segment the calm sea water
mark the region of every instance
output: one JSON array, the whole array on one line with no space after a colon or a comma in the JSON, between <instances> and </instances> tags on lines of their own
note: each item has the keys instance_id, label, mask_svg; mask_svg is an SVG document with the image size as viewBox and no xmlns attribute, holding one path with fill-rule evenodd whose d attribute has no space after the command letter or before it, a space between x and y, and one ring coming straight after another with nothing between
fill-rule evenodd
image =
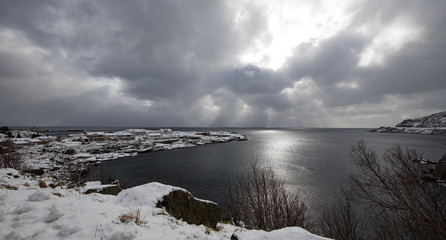
<instances>
[{"instance_id":1,"label":"calm sea water","mask_svg":"<svg viewBox=\"0 0 446 240\"><path fill-rule=\"evenodd\" d=\"M348 156L351 148L357 141L362 139L368 142L369 146L379 153L383 153L385 149L395 144L413 148L423 153L426 159L437 161L446 153L446 136L416 135L405 134L373 133L368 132L364 129L222 129L228 131L234 131L248 135L248 141L206 145L197 147L158 152L145 153L137 156L103 162L99 167L92 167L92 175L108 175L113 178L123 180L129 187L155 181L168 184L179 185L186 188L199 198L211 200L223 206L225 193L239 174L247 171L249 161L258 161L260 165L273 168L291 191L298 191L310 207L331 201L341 188L348 185L349 175L355 171ZM184 130L200 130L198 129L180 129Z\"/></svg>"}]
</instances>

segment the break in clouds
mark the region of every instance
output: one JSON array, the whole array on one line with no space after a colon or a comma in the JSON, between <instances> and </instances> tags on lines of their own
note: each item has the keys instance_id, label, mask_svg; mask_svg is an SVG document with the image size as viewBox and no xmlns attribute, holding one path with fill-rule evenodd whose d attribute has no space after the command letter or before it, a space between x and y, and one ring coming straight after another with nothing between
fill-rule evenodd
<instances>
[{"instance_id":1,"label":"break in clouds","mask_svg":"<svg viewBox=\"0 0 446 240\"><path fill-rule=\"evenodd\" d=\"M446 109L446 30L446 4L445 0L421 1L342 1L337 5L324 1L299 1L298 6L292 1L158 1L154 0L126 1L29 1L0 1L0 125L87 125L132 126L249 127L371 127L394 124L405 118L425 115Z\"/></svg>"}]
</instances>

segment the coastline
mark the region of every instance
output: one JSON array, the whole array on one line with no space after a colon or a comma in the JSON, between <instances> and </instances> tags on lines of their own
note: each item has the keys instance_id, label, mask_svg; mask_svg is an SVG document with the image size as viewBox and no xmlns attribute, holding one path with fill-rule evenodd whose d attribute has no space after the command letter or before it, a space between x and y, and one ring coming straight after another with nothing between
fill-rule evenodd
<instances>
[{"instance_id":1,"label":"coastline","mask_svg":"<svg viewBox=\"0 0 446 240\"><path fill-rule=\"evenodd\" d=\"M25 171L37 173L55 177L67 180L71 178L73 173L78 175L88 171L88 164L101 164L99 162L137 155L144 152L172 150L173 149L193 147L201 145L216 143L222 143L232 141L243 141L248 140L246 136L238 133L222 131L173 131L170 129L148 130L144 129L127 129L122 131L110 132L79 132L71 133L64 137L60 136L49 136L38 132L26 130L12 130L7 134L0 138L0 142L10 140L17 146L17 151L22 157Z\"/></svg>"}]
</instances>

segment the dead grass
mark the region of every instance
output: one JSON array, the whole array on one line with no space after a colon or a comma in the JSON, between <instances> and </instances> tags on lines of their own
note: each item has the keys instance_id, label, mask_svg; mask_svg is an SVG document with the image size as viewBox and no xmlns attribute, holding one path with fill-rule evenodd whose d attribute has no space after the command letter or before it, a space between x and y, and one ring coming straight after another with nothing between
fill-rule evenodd
<instances>
[{"instance_id":1,"label":"dead grass","mask_svg":"<svg viewBox=\"0 0 446 240\"><path fill-rule=\"evenodd\" d=\"M58 192L53 192L55 193L51 193L54 195L60 197L62 197L62 194Z\"/></svg>"},{"instance_id":2,"label":"dead grass","mask_svg":"<svg viewBox=\"0 0 446 240\"><path fill-rule=\"evenodd\" d=\"M47 186L46 182L42 180L39 180L39 187L42 188L46 188Z\"/></svg>"},{"instance_id":3,"label":"dead grass","mask_svg":"<svg viewBox=\"0 0 446 240\"><path fill-rule=\"evenodd\" d=\"M139 208L135 210L129 210L128 212L122 213L122 214L118 216L118 218L121 222L126 223L132 222L134 221L137 225L141 225L142 224L141 209Z\"/></svg>"},{"instance_id":4,"label":"dead grass","mask_svg":"<svg viewBox=\"0 0 446 240\"><path fill-rule=\"evenodd\" d=\"M160 212L155 215L158 215L169 216L169 214L165 211L160 211Z\"/></svg>"},{"instance_id":5,"label":"dead grass","mask_svg":"<svg viewBox=\"0 0 446 240\"><path fill-rule=\"evenodd\" d=\"M25 181L24 186L29 187L30 187L30 185L27 181L26 183Z\"/></svg>"},{"instance_id":6,"label":"dead grass","mask_svg":"<svg viewBox=\"0 0 446 240\"><path fill-rule=\"evenodd\" d=\"M62 181L59 179L57 179L56 182L52 183L51 183L48 185L52 188L55 188L63 185Z\"/></svg>"}]
</instances>

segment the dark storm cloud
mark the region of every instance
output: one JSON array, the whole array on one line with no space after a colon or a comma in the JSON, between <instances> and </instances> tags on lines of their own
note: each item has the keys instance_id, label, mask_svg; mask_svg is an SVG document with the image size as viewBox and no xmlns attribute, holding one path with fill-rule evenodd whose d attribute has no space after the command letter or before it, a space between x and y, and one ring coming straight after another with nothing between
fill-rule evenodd
<instances>
[{"instance_id":1,"label":"dark storm cloud","mask_svg":"<svg viewBox=\"0 0 446 240\"><path fill-rule=\"evenodd\" d=\"M202 72L205 72L210 63L218 65L218 59L226 60L237 46L230 47L230 44L237 43L236 37L231 31L230 21L226 21L225 11L220 12L224 6L212 3L161 1L156 1L133 5L122 2L109 8L110 15L120 18L121 30L109 37L113 38L120 38L113 35L130 36L136 38L135 42L127 47L128 41L111 43L111 49L95 64L93 72L98 75L115 76L128 80L128 92L142 99L151 99L155 97L169 97L180 91L190 91L199 83ZM224 34L225 38L219 37Z\"/></svg>"},{"instance_id":2,"label":"dark storm cloud","mask_svg":"<svg viewBox=\"0 0 446 240\"><path fill-rule=\"evenodd\" d=\"M281 73L276 72L267 69L263 69L253 65L248 65L241 68L236 69L226 74L223 78L222 85L227 87L233 91L239 94L277 94L286 87L290 85L287 79L284 79Z\"/></svg>"},{"instance_id":3,"label":"dark storm cloud","mask_svg":"<svg viewBox=\"0 0 446 240\"><path fill-rule=\"evenodd\" d=\"M380 119L391 119L390 115L397 117L415 110L428 112L446 109L444 94L446 90L446 30L446 2L442 0L428 1L365 1L351 9L355 14L347 27L316 44L312 42L297 44L283 67L274 71L264 67L239 62L240 55L258 41L269 42L267 10L255 2L239 3L224 1L136 1L30 1L0 1L0 111L9 113L0 116L0 124L19 125L124 125L157 126L342 126L346 124L373 125ZM382 64L359 66L362 54L376 42L375 36L398 20L420 30L415 40L409 40L398 50L379 49L387 54Z\"/></svg>"},{"instance_id":4,"label":"dark storm cloud","mask_svg":"<svg viewBox=\"0 0 446 240\"><path fill-rule=\"evenodd\" d=\"M128 92L142 99L170 96L180 89L186 90L199 83L200 77L209 68L214 68L225 62L235 62L234 55L242 45L243 41L249 41L244 35L255 35L262 21L248 20L247 25L251 26L244 29L242 35L234 31L233 14L223 1L133 1L129 2L115 1L80 2L74 3L67 1L52 1L42 2L30 1L21 3L11 2L3 11L2 23L6 26L22 30L35 44L50 49L55 56L60 48L68 52L70 61L95 75L119 77L128 81Z\"/></svg>"},{"instance_id":5,"label":"dark storm cloud","mask_svg":"<svg viewBox=\"0 0 446 240\"><path fill-rule=\"evenodd\" d=\"M246 9L243 22L234 24L234 11L223 1L133 1L129 2L115 1L78 2L64 1L12 1L2 3L0 22L1 27L25 40L13 48L19 49L31 46L47 53L49 60L34 54L25 55L15 51L0 51L2 64L1 69L2 98L11 102L2 108L12 112L11 117L4 117L2 121L9 124L28 121L23 119L28 114L40 115L48 120L43 121L39 118L27 118L29 122L65 124L72 122L101 124L101 119L119 125L137 122L146 125L168 124L173 125L210 124L197 121L196 113L187 112L188 107L197 103L198 99L210 90L202 89L208 85L207 81L212 72L224 65L233 64L237 59L236 55L242 46L248 43L262 30L263 18L258 8ZM95 81L94 77L117 78L121 81L121 95L142 100L156 100L150 103L150 112L128 114L129 118L123 121L111 120L119 117L130 106L113 102L106 104L100 101L85 102L84 99L97 99L115 97L107 93L90 92L87 86L72 97L51 96L48 100L40 95L52 95L55 91L65 92L70 84L64 85L58 90L51 82L62 74L72 74L77 71L81 72L73 77L71 84L76 85L77 80L88 85L88 81ZM22 86L33 86L37 83L52 88L38 93L26 94ZM52 70L48 71L40 64L56 65ZM82 109L71 114L60 109ZM26 73L41 71L41 77ZM105 111L109 111L114 118L106 117ZM52 111L45 111L46 106L51 106ZM67 67L69 71L60 71L63 66ZM14 96L6 94L7 87ZM135 121L135 117L146 120ZM31 111L40 108L44 110Z\"/></svg>"},{"instance_id":6,"label":"dark storm cloud","mask_svg":"<svg viewBox=\"0 0 446 240\"><path fill-rule=\"evenodd\" d=\"M335 36L322 42L320 47L316 47L310 44L301 44L295 49L294 58L289 61L289 71L292 78L297 79L304 77L311 77L320 85L333 85L342 81L348 80L353 77L351 72L354 71L359 60L359 55L367 42L365 38L357 34L353 34L348 32L343 32Z\"/></svg>"}]
</instances>

